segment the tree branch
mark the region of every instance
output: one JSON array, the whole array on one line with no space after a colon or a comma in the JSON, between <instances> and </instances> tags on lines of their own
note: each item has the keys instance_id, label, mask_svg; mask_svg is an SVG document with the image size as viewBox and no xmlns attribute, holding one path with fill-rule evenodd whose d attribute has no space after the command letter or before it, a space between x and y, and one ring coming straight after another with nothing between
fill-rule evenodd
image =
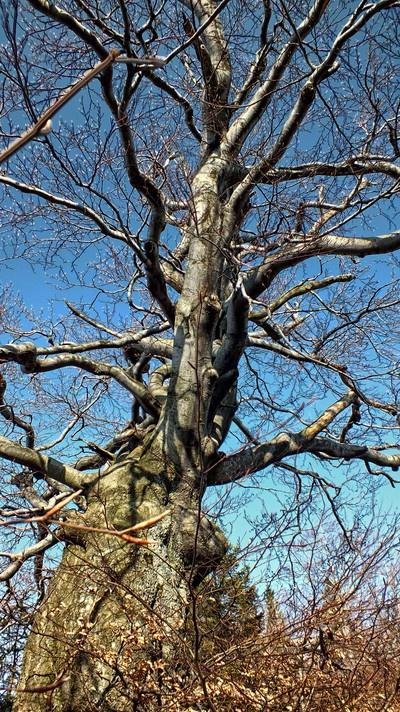
<instances>
[{"instance_id":1,"label":"tree branch","mask_svg":"<svg viewBox=\"0 0 400 712\"><path fill-rule=\"evenodd\" d=\"M291 36L272 68L266 80L253 96L251 103L234 122L227 133L225 144L230 151L237 155L246 139L267 108L290 61L295 52L309 33L318 23L329 4L329 0L316 0L307 16Z\"/></svg>"},{"instance_id":2,"label":"tree branch","mask_svg":"<svg viewBox=\"0 0 400 712\"><path fill-rule=\"evenodd\" d=\"M336 37L324 60L314 69L302 87L298 97L274 145L264 159L250 170L247 176L237 187L233 193L230 201L233 209L240 205L245 197L259 179L264 170L268 170L276 164L284 154L313 103L316 96L319 84L339 68L338 58L340 51L348 40L352 37L373 17L379 12L392 7L396 5L396 0L381 0L381 2L373 3L366 6L362 3L358 6ZM322 15L329 1L322 0L314 5L307 19L296 29L291 39L294 43L293 49L286 46L272 69L269 77L264 85L256 93L251 106L247 111L248 118L239 117L228 133L227 141L231 149L238 150L233 139L236 133L236 140L241 146L246 136L265 110L276 87L269 85L272 74L277 73L275 84L279 81L286 66L284 59L285 53L288 53L289 59L312 27L316 24ZM234 127L239 121L239 128L234 131Z\"/></svg>"},{"instance_id":3,"label":"tree branch","mask_svg":"<svg viewBox=\"0 0 400 712\"><path fill-rule=\"evenodd\" d=\"M284 249L268 258L261 266L249 272L245 282L245 288L248 295L252 298L256 298L269 286L276 275L285 269L300 263L316 255L345 255L362 257L370 255L382 254L395 251L400 248L400 230L390 234L367 238L328 236L314 238L309 242L306 238L291 248L286 245Z\"/></svg>"},{"instance_id":4,"label":"tree branch","mask_svg":"<svg viewBox=\"0 0 400 712\"><path fill-rule=\"evenodd\" d=\"M306 444L314 439L317 434L328 427L329 424L344 410L356 402L356 396L353 391L349 391L345 396L337 401L331 406L320 416L312 423L301 431L299 435L301 439L303 449Z\"/></svg>"},{"instance_id":5,"label":"tree branch","mask_svg":"<svg viewBox=\"0 0 400 712\"><path fill-rule=\"evenodd\" d=\"M160 306L168 320L173 326L175 309L170 299L167 291L164 277L159 262L159 237L165 226L165 209L161 193L153 181L141 172L137 162L132 133L126 108L119 104L114 94L112 84L112 73L106 70L100 79L105 100L117 124L124 151L124 160L128 178L132 187L137 190L149 203L151 211L150 223L148 231L148 237L144 245L145 257L144 261L148 282L149 290ZM95 51L104 60L106 51L96 36L91 32L71 14L47 0L28 0L33 7L69 28ZM113 50L107 57L112 55L107 67L119 56L119 50Z\"/></svg>"},{"instance_id":6,"label":"tree branch","mask_svg":"<svg viewBox=\"0 0 400 712\"><path fill-rule=\"evenodd\" d=\"M24 447L0 435L0 457L23 466L50 477L61 484L66 485L74 489L82 488L95 481L98 477L98 473L88 473L84 475L78 470L68 465L63 464L58 460L38 452L30 448Z\"/></svg>"},{"instance_id":7,"label":"tree branch","mask_svg":"<svg viewBox=\"0 0 400 712\"><path fill-rule=\"evenodd\" d=\"M118 230L107 224L103 216L91 208L87 206L49 192L37 186L31 184L27 184L5 175L0 175L0 182L21 192L27 194L35 195L40 198L53 205L58 205L74 211L93 221L100 229L103 234L119 241L123 242L134 249L135 253L144 261L145 257L136 239L132 234Z\"/></svg>"},{"instance_id":8,"label":"tree branch","mask_svg":"<svg viewBox=\"0 0 400 712\"><path fill-rule=\"evenodd\" d=\"M104 339L99 339L87 342L77 343L69 343L45 347L36 346L30 342L26 342L23 344L11 344L0 346L0 363L10 361L21 363L28 358L28 354L35 353L36 356L48 356L62 354L77 354L91 351L107 349L118 349L134 345L138 351L165 358L170 358L172 354L172 341L165 339L153 339L146 334L158 333L164 331L166 322L155 327L151 327L140 332L135 333L125 332L118 338L114 340ZM166 327L169 328L169 322Z\"/></svg>"},{"instance_id":9,"label":"tree branch","mask_svg":"<svg viewBox=\"0 0 400 712\"><path fill-rule=\"evenodd\" d=\"M226 302L223 309L221 318L222 343L215 356L213 366L219 376L214 385L208 412L208 424L210 428L218 408L237 379L238 375L238 366L246 343L248 322L249 300L240 278L232 293Z\"/></svg>"},{"instance_id":10,"label":"tree branch","mask_svg":"<svg viewBox=\"0 0 400 712\"><path fill-rule=\"evenodd\" d=\"M33 448L35 437L34 430L31 423L26 422L19 417L15 415L13 409L4 402L4 396L7 384L2 374L0 372L0 415L5 419L25 431L26 435L26 443L27 447Z\"/></svg>"},{"instance_id":11,"label":"tree branch","mask_svg":"<svg viewBox=\"0 0 400 712\"><path fill-rule=\"evenodd\" d=\"M332 276L319 280L309 280L293 287L284 293L278 298L270 303L266 308L257 312L250 312L249 319L258 324L269 317L273 313L286 303L292 299L315 290L322 289L336 283L347 282L351 281L355 279L354 275L350 274L344 274L342 275Z\"/></svg>"},{"instance_id":12,"label":"tree branch","mask_svg":"<svg viewBox=\"0 0 400 712\"><path fill-rule=\"evenodd\" d=\"M184 27L189 36L188 45L193 43L198 58L201 65L204 83L204 98L202 103L203 119L205 130L205 141L208 152L214 150L219 143L227 128L229 117L227 106L231 80L231 67L227 43L224 35L222 23L217 17L229 0L224 0L215 8L215 0L198 0L189 7L197 16L202 24L202 41L199 40L199 30L196 31L188 17L184 16Z\"/></svg>"},{"instance_id":13,"label":"tree branch","mask_svg":"<svg viewBox=\"0 0 400 712\"><path fill-rule=\"evenodd\" d=\"M13 577L15 573L19 570L25 561L34 556L43 552L55 544L59 543L59 538L51 532L48 532L44 538L18 552L0 552L0 556L9 558L11 561L0 573L0 581L6 581Z\"/></svg>"},{"instance_id":14,"label":"tree branch","mask_svg":"<svg viewBox=\"0 0 400 712\"><path fill-rule=\"evenodd\" d=\"M266 166L258 175L258 182L269 184L273 184L306 178L310 178L320 176L355 176L368 174L381 173L389 176L397 180L400 178L400 167L389 159L384 157L377 157L365 155L353 156L340 163L329 163L317 162L309 164L304 164L296 166L277 168L270 168Z\"/></svg>"},{"instance_id":15,"label":"tree branch","mask_svg":"<svg viewBox=\"0 0 400 712\"><path fill-rule=\"evenodd\" d=\"M264 10L264 15L261 28L259 49L257 52L255 60L250 68L247 76L242 86L238 91L233 101L234 106L240 106L247 98L249 94L256 84L262 73L264 72L267 55L273 41L273 37L269 42L267 39L268 26L271 18L271 5L270 0L263 0Z\"/></svg>"},{"instance_id":16,"label":"tree branch","mask_svg":"<svg viewBox=\"0 0 400 712\"><path fill-rule=\"evenodd\" d=\"M400 466L400 455L386 455L373 447L341 442L328 438L320 437L311 441L307 447L307 451L317 455L321 454L329 457L347 460L358 459L362 460L366 463L376 464L385 467L391 467L393 471L397 471Z\"/></svg>"},{"instance_id":17,"label":"tree branch","mask_svg":"<svg viewBox=\"0 0 400 712\"><path fill-rule=\"evenodd\" d=\"M41 132L41 131L56 113L92 79L111 65L119 54L119 50L114 49L109 52L101 62L97 63L93 68L89 70L74 84L65 91L54 104L51 105L27 131L9 145L5 150L0 153L0 163L4 162ZM42 6L46 3L32 1L31 4L35 6Z\"/></svg>"},{"instance_id":18,"label":"tree branch","mask_svg":"<svg viewBox=\"0 0 400 712\"><path fill-rule=\"evenodd\" d=\"M123 368L69 353L60 355L54 358L38 359L38 351L33 343L27 343L19 346L10 346L0 347L0 361L13 361L19 363L25 373L35 373L52 371L60 368L73 367L84 370L99 376L106 376L114 378L118 383L135 396L145 410L153 416L158 417L160 412L160 405L144 384L130 377Z\"/></svg>"},{"instance_id":19,"label":"tree branch","mask_svg":"<svg viewBox=\"0 0 400 712\"><path fill-rule=\"evenodd\" d=\"M284 458L306 450L311 451L309 446L314 440L316 435L323 430L344 410L354 402L354 393L350 392L330 407L310 425L305 428L299 433L282 432L272 440L258 445L245 448L241 451L221 460L208 471L207 481L208 485L220 485L236 481L252 473L259 471Z\"/></svg>"},{"instance_id":20,"label":"tree branch","mask_svg":"<svg viewBox=\"0 0 400 712\"><path fill-rule=\"evenodd\" d=\"M145 72L145 76L156 86L163 90L165 92L181 106L184 112L186 124L191 133L198 142L201 142L201 134L194 124L193 109L189 101L170 84L162 78L152 72Z\"/></svg>"},{"instance_id":21,"label":"tree branch","mask_svg":"<svg viewBox=\"0 0 400 712\"><path fill-rule=\"evenodd\" d=\"M108 53L95 34L87 29L84 24L80 22L72 15L49 0L28 0L29 4L38 11L55 20L66 27L71 30L96 52L97 55L103 60L107 59Z\"/></svg>"},{"instance_id":22,"label":"tree branch","mask_svg":"<svg viewBox=\"0 0 400 712\"><path fill-rule=\"evenodd\" d=\"M277 437L270 441L253 447L248 447L239 452L225 458L220 461L209 470L207 474L207 482L208 486L213 486L226 484L237 481L250 474L266 468L274 462L279 461L283 458L292 454L296 454L299 450L299 445L294 434L286 433L281 433Z\"/></svg>"}]
</instances>

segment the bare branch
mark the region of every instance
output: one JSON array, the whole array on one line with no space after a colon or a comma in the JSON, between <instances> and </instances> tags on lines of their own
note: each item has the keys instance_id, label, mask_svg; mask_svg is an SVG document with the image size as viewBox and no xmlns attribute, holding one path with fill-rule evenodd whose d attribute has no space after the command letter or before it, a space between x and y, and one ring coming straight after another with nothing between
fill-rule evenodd
<instances>
[{"instance_id":1,"label":"bare branch","mask_svg":"<svg viewBox=\"0 0 400 712\"><path fill-rule=\"evenodd\" d=\"M199 143L201 140L201 134L194 124L193 113L193 108L187 99L174 87L162 78L151 72L146 73L146 75L153 84L163 90L177 102L182 108L184 110L186 123L191 133ZM221 8L218 5L218 10Z\"/></svg>"},{"instance_id":2,"label":"bare branch","mask_svg":"<svg viewBox=\"0 0 400 712\"><path fill-rule=\"evenodd\" d=\"M213 467L207 472L207 484L210 486L226 484L237 481L250 474L263 469L287 456L295 454L299 451L299 444L295 435L288 433L281 433L274 439L266 443L262 443L256 446L245 448L240 452L222 459Z\"/></svg>"},{"instance_id":3,"label":"bare branch","mask_svg":"<svg viewBox=\"0 0 400 712\"><path fill-rule=\"evenodd\" d=\"M270 316L273 313L290 300L307 293L324 288L332 284L351 281L355 279L355 276L351 274L345 274L328 277L321 280L309 280L293 287L283 294L278 298L270 303L266 308L257 312L251 312L249 318L256 323L259 323Z\"/></svg>"},{"instance_id":4,"label":"bare branch","mask_svg":"<svg viewBox=\"0 0 400 712\"><path fill-rule=\"evenodd\" d=\"M268 27L271 17L271 5L270 0L263 0L264 10L264 16L261 28L260 37L260 47L256 54L256 58L249 70L248 75L241 88L237 93L233 101L233 105L236 107L242 105L247 98L261 76L264 70L267 56L272 40L268 43L267 38Z\"/></svg>"},{"instance_id":5,"label":"bare branch","mask_svg":"<svg viewBox=\"0 0 400 712\"><path fill-rule=\"evenodd\" d=\"M4 437L0 436L0 457L23 466L50 477L60 483L76 489L83 487L95 481L99 475L91 473L84 475L73 467L62 463L56 459L40 453L32 449L24 447Z\"/></svg>"},{"instance_id":6,"label":"bare branch","mask_svg":"<svg viewBox=\"0 0 400 712\"><path fill-rule=\"evenodd\" d=\"M229 2L229 0L222 0L213 11L209 15L191 37L172 51L165 59L166 64L172 61L179 54L196 41L215 20ZM201 3L196 3L196 6L200 5L203 12L203 7ZM182 4L186 4L185 2Z\"/></svg>"},{"instance_id":7,"label":"bare branch","mask_svg":"<svg viewBox=\"0 0 400 712\"><path fill-rule=\"evenodd\" d=\"M324 163L318 162L294 166L278 168L267 168L259 174L259 182L272 184L321 176L352 176L365 175L379 173L389 176L396 180L400 180L400 167L390 160L384 157L377 157L365 155L361 155L352 157L339 163Z\"/></svg>"},{"instance_id":8,"label":"bare branch","mask_svg":"<svg viewBox=\"0 0 400 712\"><path fill-rule=\"evenodd\" d=\"M13 142L4 150L0 154L0 163L4 162L40 133L56 113L77 93L93 78L110 66L115 60L120 51L114 49L101 61L88 71L73 85L66 90L53 105L51 105L29 129L20 137ZM43 10L46 3L32 1L31 5L39 5Z\"/></svg>"},{"instance_id":9,"label":"bare branch","mask_svg":"<svg viewBox=\"0 0 400 712\"><path fill-rule=\"evenodd\" d=\"M49 192L31 184L27 184L5 175L0 175L0 182L26 194L36 195L38 197L53 205L58 205L74 211L93 221L100 229L103 234L119 241L121 241L133 248L136 254L143 260L145 259L143 252L139 245L135 236L129 233L125 233L112 227L105 221L103 216L91 208L87 206Z\"/></svg>"},{"instance_id":10,"label":"bare branch","mask_svg":"<svg viewBox=\"0 0 400 712\"><path fill-rule=\"evenodd\" d=\"M356 402L357 396L352 390L327 409L311 424L298 433L281 433L272 440L252 447L248 447L237 453L222 459L208 472L208 485L215 485L226 484L237 480L250 474L261 470L289 456L302 452L307 452L345 460L360 459L366 462L379 465L397 470L400 465L400 455L387 455L371 447L340 442L328 437L318 437L319 433L330 425L341 412Z\"/></svg>"},{"instance_id":11,"label":"bare branch","mask_svg":"<svg viewBox=\"0 0 400 712\"><path fill-rule=\"evenodd\" d=\"M344 410L354 403L356 399L355 393L351 390L347 395L340 399L330 407L311 424L302 430L299 435L302 441L302 449L304 445L314 439L321 431L326 429L333 420Z\"/></svg>"},{"instance_id":12,"label":"bare branch","mask_svg":"<svg viewBox=\"0 0 400 712\"><path fill-rule=\"evenodd\" d=\"M249 301L240 278L238 282L224 306L221 318L222 343L215 356L213 366L218 376L214 384L208 412L208 422L210 428L219 406L237 379L238 375L238 366L246 343L247 335Z\"/></svg>"},{"instance_id":13,"label":"bare branch","mask_svg":"<svg viewBox=\"0 0 400 712\"><path fill-rule=\"evenodd\" d=\"M24 562L40 553L45 551L52 546L58 543L59 541L58 537L50 531L44 538L37 542L26 547L22 550L18 552L0 552L0 556L9 558L11 561L0 573L0 581L6 581L13 577L16 572L20 569Z\"/></svg>"},{"instance_id":14,"label":"bare branch","mask_svg":"<svg viewBox=\"0 0 400 712\"><path fill-rule=\"evenodd\" d=\"M266 80L253 96L251 103L233 123L227 134L226 141L227 148L236 154L268 106L281 78L289 64L295 52L299 47L301 43L318 23L328 6L329 0L316 0L307 16L292 35L272 67Z\"/></svg>"},{"instance_id":15,"label":"bare branch","mask_svg":"<svg viewBox=\"0 0 400 712\"><path fill-rule=\"evenodd\" d=\"M22 429L26 432L26 443L27 447L33 448L35 439L34 430L31 424L25 421L16 415L11 407L4 402L4 396L7 384L2 374L0 372L0 414L3 418Z\"/></svg>"},{"instance_id":16,"label":"bare branch","mask_svg":"<svg viewBox=\"0 0 400 712\"><path fill-rule=\"evenodd\" d=\"M296 101L278 137L265 158L258 164L251 169L248 175L238 186L232 194L231 203L233 207L240 205L243 200L243 196L249 192L266 169L267 171L277 163L286 151L298 129L314 102L319 84L339 69L338 56L345 43L352 37L373 17L379 12L395 6L396 2L392 0L382 0L367 6L359 5L337 36L325 58L312 72L303 85ZM271 71L270 76L262 87L256 93L251 106L233 125L228 133L227 142L230 148L237 150L237 141L240 147L244 139L255 125L264 111L275 89L270 83L273 76L275 84L280 79L286 67L285 54L290 59L295 49L318 21L326 8L328 2L316 2L307 19L295 30L294 35L291 39L294 43L293 49L287 44Z\"/></svg>"},{"instance_id":17,"label":"bare branch","mask_svg":"<svg viewBox=\"0 0 400 712\"><path fill-rule=\"evenodd\" d=\"M307 445L307 451L319 455L346 460L359 459L367 463L375 464L384 467L390 467L393 471L397 471L400 466L400 455L387 455L373 447L341 442L328 438L319 438L317 437Z\"/></svg>"},{"instance_id":18,"label":"bare branch","mask_svg":"<svg viewBox=\"0 0 400 712\"><path fill-rule=\"evenodd\" d=\"M112 329L105 325L100 323L84 313L84 312L71 303L66 300L66 305L71 312L80 319L94 327L100 331L104 331L115 337L119 336L118 332Z\"/></svg>"},{"instance_id":19,"label":"bare branch","mask_svg":"<svg viewBox=\"0 0 400 712\"><path fill-rule=\"evenodd\" d=\"M102 339L98 339L90 342L74 343L70 342L63 344L46 347L37 347L27 342L19 345L8 345L0 346L0 362L13 361L19 363L28 359L28 354L34 353L38 356L47 356L61 354L75 354L106 349L119 349L128 346L135 345L138 351L166 358L170 358L172 345L170 341L166 339L151 338L152 334L161 333L170 327L168 322L164 322L156 326L150 327L140 332L126 332L122 334L116 340Z\"/></svg>"},{"instance_id":20,"label":"bare branch","mask_svg":"<svg viewBox=\"0 0 400 712\"><path fill-rule=\"evenodd\" d=\"M0 361L14 361L20 364L25 373L33 373L46 372L68 367L74 367L87 371L96 375L112 377L121 385L134 395L145 409L152 415L158 417L160 410L160 405L150 393L146 386L133 378L121 367L97 361L71 353L67 348L68 353L59 355L54 358L48 358L40 360L37 357L39 352L33 344L25 344L21 346L12 346L0 347ZM77 350L82 350L79 344ZM43 351L48 353L48 349Z\"/></svg>"},{"instance_id":21,"label":"bare branch","mask_svg":"<svg viewBox=\"0 0 400 712\"><path fill-rule=\"evenodd\" d=\"M113 536L133 544L139 545L150 545L154 543L150 540L132 536L133 532L141 531L152 527L160 521L170 513L170 510L165 510L164 512L151 518L144 520L133 526L122 530L115 530L107 528L95 527L83 525L74 522L64 521L56 521L63 528L74 529L72 530L104 534L108 536Z\"/></svg>"},{"instance_id":22,"label":"bare branch","mask_svg":"<svg viewBox=\"0 0 400 712\"><path fill-rule=\"evenodd\" d=\"M246 291L251 298L257 298L269 285L275 276L283 270L300 263L315 255L345 255L362 257L370 255L383 254L395 251L400 248L400 232L396 231L390 234L367 238L334 236L330 235L314 239L308 242L306 238L299 244L280 251L265 260L264 264L250 272L245 282Z\"/></svg>"}]
</instances>

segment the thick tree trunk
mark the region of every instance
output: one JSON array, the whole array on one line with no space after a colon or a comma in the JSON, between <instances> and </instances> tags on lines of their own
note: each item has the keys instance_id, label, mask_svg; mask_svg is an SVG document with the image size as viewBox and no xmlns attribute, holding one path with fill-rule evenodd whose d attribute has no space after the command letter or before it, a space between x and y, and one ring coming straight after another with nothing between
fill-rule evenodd
<instances>
[{"instance_id":1,"label":"thick tree trunk","mask_svg":"<svg viewBox=\"0 0 400 712\"><path fill-rule=\"evenodd\" d=\"M221 279L224 257L222 247L228 240L220 196L219 176L227 168L223 160L215 158L202 166L194 181L194 215L189 254L189 265L176 311L174 345L169 384L163 408L156 427L126 459L111 465L88 494L88 509L78 520L87 527L104 527L122 530L169 509L172 513L150 531L155 543L148 547L139 547L112 536L85 531L82 540L68 545L45 600L36 617L27 646L16 706L16 712L65 712L187 709L179 706L176 669L182 669L193 653L185 633L190 591L218 562L226 550L226 539L200 512L202 494L206 486L207 470L219 443L218 434L228 428L213 429L214 417L225 396L229 397L227 424L233 416L236 373L219 395L210 415L210 405L215 388L227 375L223 352L233 348L221 329L222 345L213 364L213 342L222 305L226 297ZM236 335L236 317L230 329Z\"/></svg>"},{"instance_id":2,"label":"thick tree trunk","mask_svg":"<svg viewBox=\"0 0 400 712\"><path fill-rule=\"evenodd\" d=\"M192 492L191 503L185 502L167 487L166 466L158 454L136 452L122 463L113 465L88 496L88 510L78 520L86 526L123 529L170 508L172 513L147 533L155 542L150 546L137 546L113 536L79 531L81 542L67 545L59 568L49 588L48 594L36 616L26 648L23 669L15 708L16 712L64 712L150 710L169 709L176 696L176 677L172 672L190 658L190 641L185 639L184 631L189 601L189 578L193 581L212 568L225 550L225 541L206 519L198 520L193 505L196 494Z\"/></svg>"}]
</instances>

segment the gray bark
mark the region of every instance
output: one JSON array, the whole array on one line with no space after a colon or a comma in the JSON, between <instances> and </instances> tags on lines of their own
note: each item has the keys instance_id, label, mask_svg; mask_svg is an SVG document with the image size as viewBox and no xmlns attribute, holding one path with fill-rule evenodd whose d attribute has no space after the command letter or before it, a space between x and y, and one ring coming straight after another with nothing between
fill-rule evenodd
<instances>
[{"instance_id":1,"label":"gray bark","mask_svg":"<svg viewBox=\"0 0 400 712\"><path fill-rule=\"evenodd\" d=\"M61 562L33 624L26 648L24 662L15 709L19 712L40 712L47 709L56 712L150 710L163 709L163 699L172 693L175 682L171 677L175 666L187 664L191 656L190 640L184 637L185 622L189 611L189 581L196 583L215 565L227 549L225 539L205 517L199 519L197 510L189 509L181 495L170 493L163 458L151 451L143 453L139 449L123 462L110 467L109 472L88 492L88 509L83 515L69 515L68 522L90 527L106 526L110 529L124 529L171 506L173 513L151 530L152 546L137 546L113 536L101 535L83 530L64 529L69 539Z\"/></svg>"}]
</instances>

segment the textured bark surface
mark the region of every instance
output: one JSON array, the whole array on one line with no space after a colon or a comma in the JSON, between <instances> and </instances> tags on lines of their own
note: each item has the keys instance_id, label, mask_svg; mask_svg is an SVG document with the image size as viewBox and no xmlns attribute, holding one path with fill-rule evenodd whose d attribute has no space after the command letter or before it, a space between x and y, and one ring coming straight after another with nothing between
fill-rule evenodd
<instances>
[{"instance_id":1,"label":"textured bark surface","mask_svg":"<svg viewBox=\"0 0 400 712\"><path fill-rule=\"evenodd\" d=\"M88 506L86 514L68 518L80 525L124 529L158 513L170 505L173 513L151 530L152 546L139 547L111 536L79 531L80 544L68 544L43 604L35 618L26 648L19 694L14 708L19 712L112 710L118 712L130 709L162 709L164 695L173 692L173 669L189 656L190 640L184 640L185 621L188 613L188 580L202 575L216 564L226 550L225 538L203 517L196 537L199 519L196 511L185 506L182 496L168 494L164 465L159 453L155 458L150 450L143 455L138 450L125 462L112 466L88 496ZM163 677L157 666L162 661Z\"/></svg>"}]
</instances>

